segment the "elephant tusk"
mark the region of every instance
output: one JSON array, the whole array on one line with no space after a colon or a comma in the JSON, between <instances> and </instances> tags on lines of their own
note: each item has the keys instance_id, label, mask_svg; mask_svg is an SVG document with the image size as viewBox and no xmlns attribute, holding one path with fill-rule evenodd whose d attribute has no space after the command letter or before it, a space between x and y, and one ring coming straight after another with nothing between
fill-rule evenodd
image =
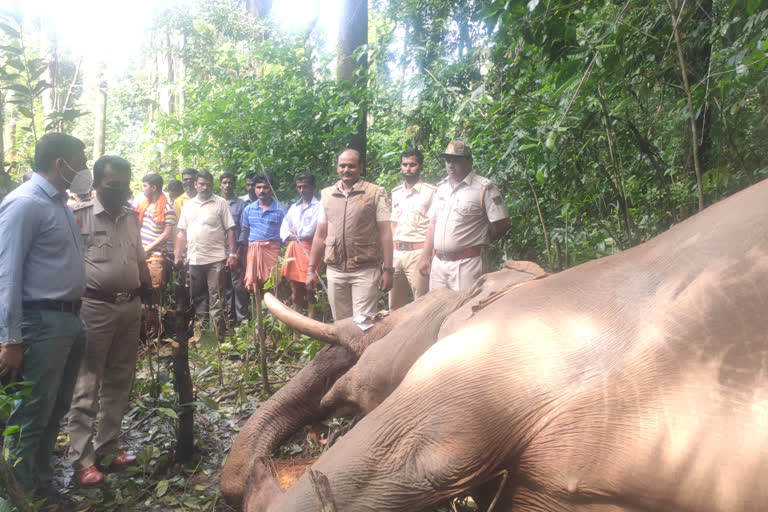
<instances>
[{"instance_id":1,"label":"elephant tusk","mask_svg":"<svg viewBox=\"0 0 768 512\"><path fill-rule=\"evenodd\" d=\"M272 314L290 327L300 332L323 342L334 345L339 345L340 343L334 326L311 319L289 308L270 293L264 293L264 301L267 307Z\"/></svg>"}]
</instances>

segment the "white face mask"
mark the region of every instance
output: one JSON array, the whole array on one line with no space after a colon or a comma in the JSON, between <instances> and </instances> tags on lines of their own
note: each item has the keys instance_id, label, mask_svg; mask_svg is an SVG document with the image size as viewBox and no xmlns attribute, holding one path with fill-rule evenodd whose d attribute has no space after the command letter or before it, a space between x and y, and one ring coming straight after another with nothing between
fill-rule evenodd
<instances>
[{"instance_id":1,"label":"white face mask","mask_svg":"<svg viewBox=\"0 0 768 512\"><path fill-rule=\"evenodd\" d=\"M68 181L70 193L84 195L90 193L93 182L93 177L90 171L87 167L79 171L75 171L64 159L65 164L75 175L71 181ZM66 182L67 180L63 176L62 177Z\"/></svg>"}]
</instances>

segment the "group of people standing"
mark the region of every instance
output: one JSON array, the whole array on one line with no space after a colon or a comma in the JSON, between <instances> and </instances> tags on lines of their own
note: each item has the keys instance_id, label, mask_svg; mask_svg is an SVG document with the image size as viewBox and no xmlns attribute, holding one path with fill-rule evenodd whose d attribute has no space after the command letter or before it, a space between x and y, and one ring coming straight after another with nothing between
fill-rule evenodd
<instances>
[{"instance_id":1,"label":"group of people standing","mask_svg":"<svg viewBox=\"0 0 768 512\"><path fill-rule=\"evenodd\" d=\"M43 136L35 147L35 174L0 202L0 269L0 378L31 382L30 397L17 401L8 421L4 450L22 487L56 504L69 501L54 488L51 458L62 418L67 416L70 439L69 455L79 486L97 486L104 481L103 470L134 464L135 456L119 449L119 433L134 374L142 314L156 313L173 267L189 276L190 292L198 321L219 328L225 309L230 322L237 324L249 319L250 293L276 281L281 250L286 245L280 273L290 282L294 307L300 311L312 305L324 266L330 307L335 320L376 312L378 291L389 292L389 309L396 309L438 287L466 290L485 270L484 249L510 227L506 206L495 184L473 172L471 149L462 141L451 142L443 154L447 176L436 187L421 180L424 158L416 148L402 152L400 161L403 183L392 191L391 202L384 188L365 180L363 155L352 148L341 151L335 160L339 180L316 195L315 176L306 171L293 178L299 199L287 207L277 200L268 175L253 175L246 178L246 196L234 196L238 177L228 172L218 176L222 196L214 195L214 178L209 172L186 169L167 195L162 177L153 171L142 178L142 192L129 205L132 165L121 157L103 156L88 170L82 140L55 132ZM69 208L67 190L79 197Z\"/></svg>"}]
</instances>

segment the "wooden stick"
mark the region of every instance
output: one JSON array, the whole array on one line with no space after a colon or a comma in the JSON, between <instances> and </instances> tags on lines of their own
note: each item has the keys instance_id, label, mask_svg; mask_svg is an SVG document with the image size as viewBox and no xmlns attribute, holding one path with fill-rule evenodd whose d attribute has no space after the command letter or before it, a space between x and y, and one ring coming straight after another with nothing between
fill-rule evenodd
<instances>
[{"instance_id":1,"label":"wooden stick","mask_svg":"<svg viewBox=\"0 0 768 512\"><path fill-rule=\"evenodd\" d=\"M321 512L337 512L337 507L333 498L329 482L326 476L318 471L314 471L309 467L308 472L312 486L321 505Z\"/></svg>"},{"instance_id":2,"label":"wooden stick","mask_svg":"<svg viewBox=\"0 0 768 512\"><path fill-rule=\"evenodd\" d=\"M29 500L13 474L11 469L4 457L0 454L0 483L6 491L11 503L21 512L34 512L35 508Z\"/></svg>"}]
</instances>

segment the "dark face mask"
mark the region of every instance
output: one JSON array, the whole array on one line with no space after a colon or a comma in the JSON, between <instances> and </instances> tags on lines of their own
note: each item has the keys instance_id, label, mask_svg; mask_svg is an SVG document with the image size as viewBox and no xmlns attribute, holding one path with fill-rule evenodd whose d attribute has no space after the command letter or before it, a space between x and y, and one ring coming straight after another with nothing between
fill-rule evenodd
<instances>
[{"instance_id":1,"label":"dark face mask","mask_svg":"<svg viewBox=\"0 0 768 512\"><path fill-rule=\"evenodd\" d=\"M103 186L99 189L98 194L99 200L106 209L116 210L126 203L129 193L128 189L108 187Z\"/></svg>"}]
</instances>

